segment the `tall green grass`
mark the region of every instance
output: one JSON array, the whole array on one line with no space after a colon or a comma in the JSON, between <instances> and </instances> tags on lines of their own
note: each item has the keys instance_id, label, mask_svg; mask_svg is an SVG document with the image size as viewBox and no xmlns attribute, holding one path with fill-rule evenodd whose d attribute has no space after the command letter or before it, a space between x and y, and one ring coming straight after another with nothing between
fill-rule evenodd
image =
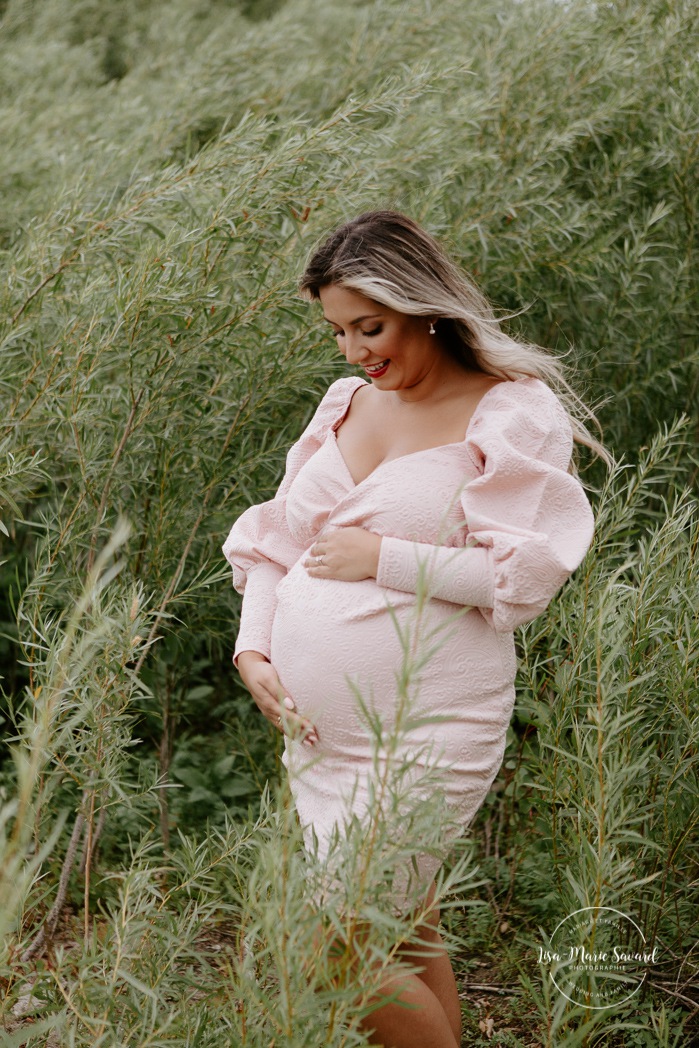
<instances>
[{"instance_id":1,"label":"tall green grass","mask_svg":"<svg viewBox=\"0 0 699 1048\"><path fill-rule=\"evenodd\" d=\"M697 13L691 3L395 2L314 5L292 0L277 9L189 3L110 4L10 1L1 13L0 104L7 147L0 151L1 225L0 471L2 669L3 1015L14 1044L46 1036L18 1014L28 1007L59 1025L64 1044L303 1043L308 1022L318 1043L352 1043L352 986L315 986L328 966L314 954L292 817L268 786L278 781L279 745L242 690L230 662L239 608L219 545L243 508L272 495L289 446L327 385L344 370L314 311L297 300L294 283L316 239L349 215L380 204L406 209L443 239L503 311L525 310L514 324L528 337L568 356L620 465L608 479L596 464L584 469L599 520L594 548L548 613L520 632L519 696L503 770L464 847L473 866L460 866L444 919L464 981L474 952L493 951L525 1003L501 1044L634 1046L683 1044L695 995L697 724L696 429L697 375L696 179ZM571 909L597 903L629 911L660 950L661 964L628 1007L587 1015L561 998L535 962L535 947ZM377 923L376 956L387 956L395 925ZM482 1036L467 1004L471 1044ZM285 999L276 982L282 969L290 981ZM277 922L283 892L290 917Z\"/></svg>"}]
</instances>

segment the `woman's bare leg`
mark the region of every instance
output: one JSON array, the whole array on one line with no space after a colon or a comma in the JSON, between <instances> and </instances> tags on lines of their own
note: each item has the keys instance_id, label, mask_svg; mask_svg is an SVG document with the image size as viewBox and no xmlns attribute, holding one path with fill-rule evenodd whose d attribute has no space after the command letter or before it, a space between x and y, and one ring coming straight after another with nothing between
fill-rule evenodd
<instances>
[{"instance_id":1,"label":"woman's bare leg","mask_svg":"<svg viewBox=\"0 0 699 1048\"><path fill-rule=\"evenodd\" d=\"M387 1048L458 1048L461 1040L461 1011L456 982L450 960L438 931L440 912L438 906L432 906L425 920L418 930L421 942L399 948L399 956L422 970L414 975L408 976L398 974L382 986L381 993L388 996L402 987L399 1000L380 1007L362 1023L362 1028L373 1033L372 1043ZM430 887L426 900L428 906L433 902L434 882Z\"/></svg>"},{"instance_id":2,"label":"woman's bare leg","mask_svg":"<svg viewBox=\"0 0 699 1048\"><path fill-rule=\"evenodd\" d=\"M458 1048L459 1044L439 1000L427 985L416 975L404 975L400 973L384 983L379 992L382 997L391 995L400 991L398 1000L382 1005L361 1021L360 1026L370 1037L369 1043L384 1048Z\"/></svg>"},{"instance_id":3,"label":"woman's bare leg","mask_svg":"<svg viewBox=\"0 0 699 1048\"><path fill-rule=\"evenodd\" d=\"M429 956L420 956L411 951L410 945L400 949L400 955L423 968L417 975L432 992L442 1006L457 1044L460 1045L462 1024L460 1000L456 981L450 959L438 931L440 915L439 907L433 905L425 922L420 929L420 937L426 945L424 953L429 949ZM435 891L434 881L427 894L427 906L432 903Z\"/></svg>"}]
</instances>

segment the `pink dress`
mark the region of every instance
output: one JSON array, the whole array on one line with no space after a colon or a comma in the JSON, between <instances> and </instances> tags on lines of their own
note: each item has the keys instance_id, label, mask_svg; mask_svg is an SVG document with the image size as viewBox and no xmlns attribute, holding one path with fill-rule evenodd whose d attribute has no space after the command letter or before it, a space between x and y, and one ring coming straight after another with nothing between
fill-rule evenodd
<instances>
[{"instance_id":1,"label":"pink dress","mask_svg":"<svg viewBox=\"0 0 699 1048\"><path fill-rule=\"evenodd\" d=\"M572 449L571 425L557 398L542 381L532 378L500 382L483 395L461 441L411 453L380 464L366 479L355 485L336 441L336 433L363 378L347 376L331 384L309 425L288 453L286 473L274 499L248 509L235 522L222 548L233 569L233 585L244 597L235 654L252 649L268 657L299 712L315 723L320 740L312 749L286 737L284 759L308 848L315 833L321 849L350 811L361 814L374 770L371 737L356 700L356 688L390 731L397 703L397 676L404 658L400 633L416 637L416 590L429 589L419 620L419 643L440 642L437 652L423 660L416 689L419 714L439 714L439 722L415 727L409 744L439 743L438 758L444 766L444 796L464 829L472 821L501 765L513 707L516 664L513 629L539 615L586 553L593 534L593 515L581 484L568 470ZM377 579L350 582L310 577L302 563L321 529L356 525L382 535ZM443 860L430 854L420 866L427 885Z\"/></svg>"}]
</instances>

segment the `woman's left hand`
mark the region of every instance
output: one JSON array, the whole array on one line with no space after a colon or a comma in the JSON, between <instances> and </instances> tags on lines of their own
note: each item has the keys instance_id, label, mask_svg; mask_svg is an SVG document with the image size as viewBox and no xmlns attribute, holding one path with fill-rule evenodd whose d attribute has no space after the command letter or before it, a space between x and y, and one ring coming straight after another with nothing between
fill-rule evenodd
<instances>
[{"instance_id":1,"label":"woman's left hand","mask_svg":"<svg viewBox=\"0 0 699 1048\"><path fill-rule=\"evenodd\" d=\"M311 548L309 555L304 563L309 575L320 578L336 579L346 581L358 581L377 576L381 536L366 529L358 527L340 527L320 534Z\"/></svg>"}]
</instances>

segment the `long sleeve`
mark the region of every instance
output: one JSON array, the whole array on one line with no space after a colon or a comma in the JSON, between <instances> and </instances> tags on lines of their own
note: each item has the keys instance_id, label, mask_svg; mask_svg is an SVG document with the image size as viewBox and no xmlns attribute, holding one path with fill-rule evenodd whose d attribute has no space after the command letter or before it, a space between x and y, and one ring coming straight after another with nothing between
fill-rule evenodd
<instances>
[{"instance_id":1,"label":"long sleeve","mask_svg":"<svg viewBox=\"0 0 699 1048\"><path fill-rule=\"evenodd\" d=\"M436 546L389 537L382 539L377 576L379 585L414 593L421 578L426 582L429 595L463 605L477 607L495 631L510 631L540 614L585 555L592 538L594 523L591 508L581 484L568 470L572 451L572 432L568 418L554 393L540 380L532 378L502 383L489 392L482 410L477 409L464 442L479 475L463 485L461 500L468 538L466 548Z\"/></svg>"},{"instance_id":2,"label":"long sleeve","mask_svg":"<svg viewBox=\"0 0 699 1048\"><path fill-rule=\"evenodd\" d=\"M239 631L232 660L237 664L238 655L245 650L255 650L269 658L272 625L277 604L275 593L279 582L303 552L303 548L293 537L288 526L286 511L286 494L300 469L322 445L332 424L341 416L351 394L361 380L354 378L341 378L330 386L305 430L287 454L285 474L274 498L249 508L234 523L222 547L222 552L233 568L233 586L243 597Z\"/></svg>"}]
</instances>

